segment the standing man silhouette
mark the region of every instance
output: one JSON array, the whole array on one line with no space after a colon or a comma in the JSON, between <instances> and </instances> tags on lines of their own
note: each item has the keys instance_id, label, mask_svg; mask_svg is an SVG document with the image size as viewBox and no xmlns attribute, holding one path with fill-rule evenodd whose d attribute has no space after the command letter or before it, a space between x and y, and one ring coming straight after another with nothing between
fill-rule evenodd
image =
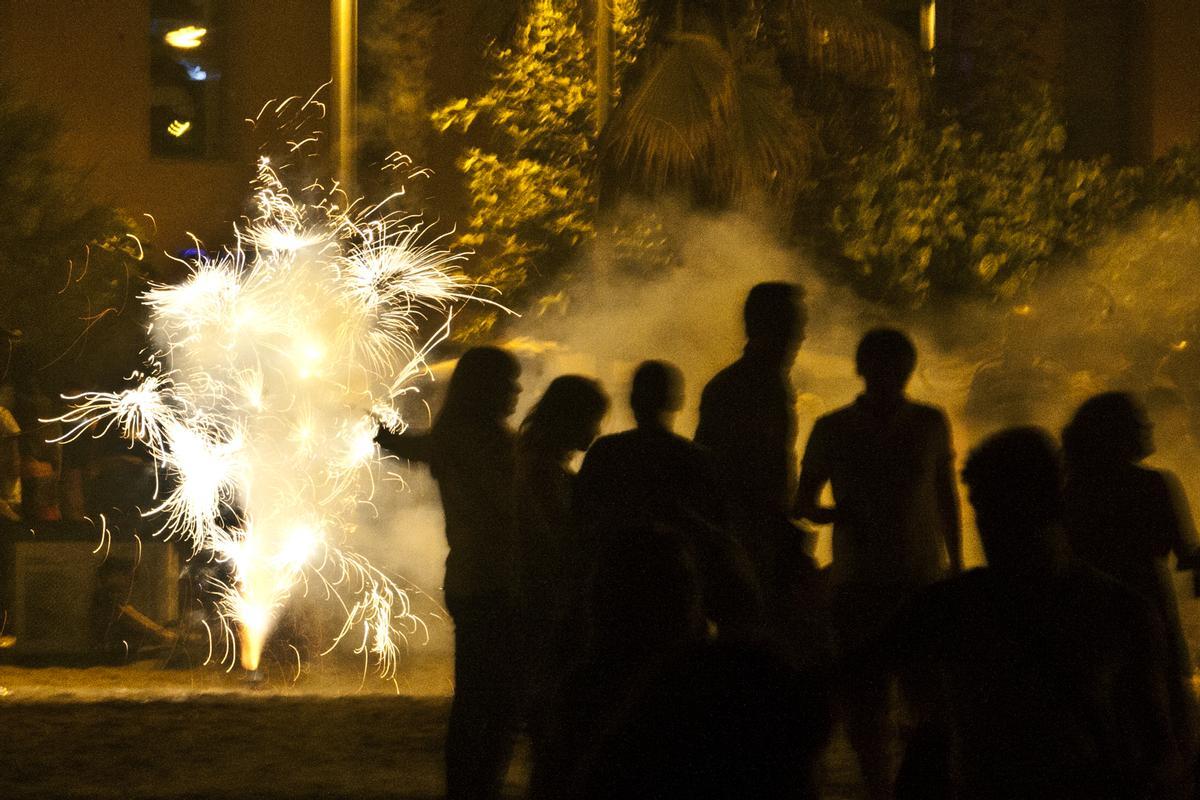
<instances>
[{"instance_id":1,"label":"standing man silhouette","mask_svg":"<svg viewBox=\"0 0 1200 800\"><path fill-rule=\"evenodd\" d=\"M789 374L803 339L807 317L801 286L789 283L768 282L755 285L748 294L743 313L747 342L742 357L712 378L702 393L699 422L693 441L710 451L730 499L730 521L754 565L769 605L783 595L795 557L803 542L788 518L789 503L795 486L797 430L794 393Z\"/></svg>"},{"instance_id":2,"label":"standing man silhouette","mask_svg":"<svg viewBox=\"0 0 1200 800\"><path fill-rule=\"evenodd\" d=\"M916 349L904 332L880 327L865 334L856 351L856 367L866 386L855 402L816 420L804 453L794 511L797 517L819 524L833 523L832 618L837 644L843 655L867 649L886 632L895 612L918 591L950 573L961 572L961 534L951 432L945 413L939 408L910 401L904 393L916 363ZM889 797L892 778L889 685L885 677L868 675L846 687L844 708L849 736L873 798ZM819 499L826 484L832 487L834 507L822 506Z\"/></svg>"}]
</instances>

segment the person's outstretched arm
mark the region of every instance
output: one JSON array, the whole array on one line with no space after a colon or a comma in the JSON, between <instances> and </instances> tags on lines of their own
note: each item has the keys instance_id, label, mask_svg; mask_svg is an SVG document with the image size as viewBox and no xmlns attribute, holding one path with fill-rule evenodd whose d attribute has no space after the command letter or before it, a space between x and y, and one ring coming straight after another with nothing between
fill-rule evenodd
<instances>
[{"instance_id":1,"label":"person's outstretched arm","mask_svg":"<svg viewBox=\"0 0 1200 800\"><path fill-rule=\"evenodd\" d=\"M945 546L948 554L951 574L956 574L962 571L963 566L961 520L957 483L954 466L955 461L951 430L947 419L943 414L940 419L942 429L939 433L939 450L937 472L935 478L937 482L937 499L939 514L941 518Z\"/></svg>"},{"instance_id":2,"label":"person's outstretched arm","mask_svg":"<svg viewBox=\"0 0 1200 800\"><path fill-rule=\"evenodd\" d=\"M826 428L819 419L809 436L802 460L797 492L793 508L793 515L797 518L807 520L815 524L829 524L835 522L837 508L821 505L820 498L825 485L829 482L831 473L827 455L829 451Z\"/></svg>"},{"instance_id":3,"label":"person's outstretched arm","mask_svg":"<svg viewBox=\"0 0 1200 800\"><path fill-rule=\"evenodd\" d=\"M397 434L381 426L375 437L375 442L390 453L403 459L425 463L429 462L429 433L411 433Z\"/></svg>"}]
</instances>

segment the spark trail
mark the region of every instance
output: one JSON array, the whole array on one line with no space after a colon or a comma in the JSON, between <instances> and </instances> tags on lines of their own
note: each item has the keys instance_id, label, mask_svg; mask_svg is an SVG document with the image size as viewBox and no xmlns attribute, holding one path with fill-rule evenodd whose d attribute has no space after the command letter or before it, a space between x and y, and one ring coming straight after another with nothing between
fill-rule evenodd
<instances>
[{"instance_id":1,"label":"spark trail","mask_svg":"<svg viewBox=\"0 0 1200 800\"><path fill-rule=\"evenodd\" d=\"M335 641L350 636L386 678L394 674L400 641L421 627L403 591L349 547L356 511L370 500L381 461L373 439L380 420L393 430L405 426L396 401L426 369L425 356L446 335L456 302L473 299L474 288L458 272L459 255L452 254L418 217L385 212L386 203L363 208L336 202L340 195L310 184L300 194L316 197L310 204L295 198L267 157L260 159L254 187L258 215L235 230L235 245L219 255L197 257L184 283L152 287L143 298L150 311L154 349L136 385L118 393L91 392L76 396L62 441L113 430L145 446L166 475L154 510L166 519L161 534L188 542L194 555L226 562L231 579L218 587L224 631L246 669L255 670L273 626L288 599L314 585L343 604L347 621ZM431 323L438 328L433 336L421 336Z\"/></svg>"}]
</instances>

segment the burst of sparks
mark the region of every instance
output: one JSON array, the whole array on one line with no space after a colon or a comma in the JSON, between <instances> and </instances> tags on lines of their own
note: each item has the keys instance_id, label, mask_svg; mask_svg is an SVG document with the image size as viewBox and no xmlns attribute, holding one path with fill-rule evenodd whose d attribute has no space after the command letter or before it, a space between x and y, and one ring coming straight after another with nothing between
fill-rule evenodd
<instances>
[{"instance_id":1,"label":"burst of sparks","mask_svg":"<svg viewBox=\"0 0 1200 800\"><path fill-rule=\"evenodd\" d=\"M380 457L372 439L380 422L395 430L405 426L396 401L426 369L425 356L446 334L454 302L470 299L473 291L456 269L459 258L430 236L420 218L384 213L382 205L361 209L335 203L327 193L308 204L293 197L268 158L262 158L254 188L259 214L237 231L237 246L218 255L198 257L183 284L153 287L145 296L157 349L145 373L135 373L136 385L121 392L84 392L65 416L63 440L115 431L147 448L166 476L154 511L163 513L163 534L187 541L194 553L229 564L230 583L218 587L227 643L236 639L242 666L255 670L275 620L290 598L313 582L342 604L347 620L335 642L354 633L358 652L372 658L385 678L395 673L400 642L424 626L411 612L407 595L390 578L346 547L359 505L369 502ZM424 321L432 314L445 322L431 338L421 336Z\"/></svg>"}]
</instances>

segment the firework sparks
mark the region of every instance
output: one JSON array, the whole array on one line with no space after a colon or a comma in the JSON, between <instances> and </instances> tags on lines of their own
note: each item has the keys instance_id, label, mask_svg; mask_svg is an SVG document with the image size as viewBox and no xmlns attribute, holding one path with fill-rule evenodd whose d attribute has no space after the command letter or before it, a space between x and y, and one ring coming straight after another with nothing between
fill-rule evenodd
<instances>
[{"instance_id":1,"label":"firework sparks","mask_svg":"<svg viewBox=\"0 0 1200 800\"><path fill-rule=\"evenodd\" d=\"M425 356L446 334L455 302L473 298L457 267L459 257L429 235L421 219L338 203L316 185L304 189L318 198L309 204L295 199L268 158L262 158L254 188L259 215L238 230L234 249L190 263L191 277L179 285L153 287L145 296L156 350L134 387L116 393L86 392L63 418L66 440L113 431L146 447L166 476L155 510L165 518L162 534L189 542L194 554L229 564L230 581L218 587L225 635L236 642L243 667L255 670L279 612L291 597L315 584L343 605L347 620L337 639L361 635L357 651L373 659L384 677L394 673L400 640L420 628L403 590L347 546L359 505L369 503L380 456L373 442L379 419L393 430L405 426L396 401L426 369ZM422 325L431 315L445 322L431 338L421 338Z\"/></svg>"}]
</instances>

